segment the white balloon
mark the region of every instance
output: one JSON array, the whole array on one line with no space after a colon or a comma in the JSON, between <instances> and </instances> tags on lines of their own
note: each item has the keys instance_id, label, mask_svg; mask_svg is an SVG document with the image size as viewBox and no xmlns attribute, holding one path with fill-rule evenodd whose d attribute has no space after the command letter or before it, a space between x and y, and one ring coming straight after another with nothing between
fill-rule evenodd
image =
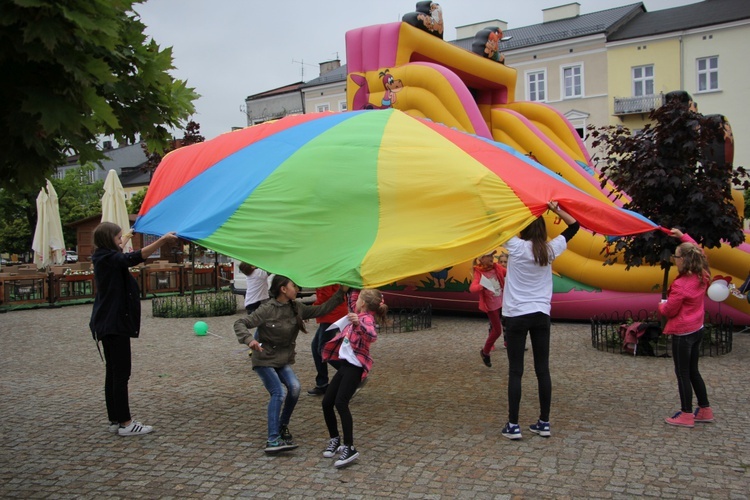
<instances>
[{"instance_id":1,"label":"white balloon","mask_svg":"<svg viewBox=\"0 0 750 500\"><path fill-rule=\"evenodd\" d=\"M708 289L707 293L710 299L716 302L721 302L727 299L730 293L727 282L724 280L718 280L713 282Z\"/></svg>"}]
</instances>

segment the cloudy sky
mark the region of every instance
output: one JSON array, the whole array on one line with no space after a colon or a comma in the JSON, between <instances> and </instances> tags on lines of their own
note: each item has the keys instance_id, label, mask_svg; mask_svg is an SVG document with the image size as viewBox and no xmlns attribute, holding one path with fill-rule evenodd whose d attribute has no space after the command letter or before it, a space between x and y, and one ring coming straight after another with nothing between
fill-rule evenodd
<instances>
[{"instance_id":1,"label":"cloudy sky","mask_svg":"<svg viewBox=\"0 0 750 500\"><path fill-rule=\"evenodd\" d=\"M319 62L339 58L344 65L346 61L344 34L349 30L370 25L399 21L402 15L415 10L416 2L411 0L382 0L369 4L347 0L328 0L317 2L296 0L274 1L244 0L150 0L135 7L147 28L146 32L163 47L172 46L175 65L174 77L186 80L202 97L196 102L197 112L193 119L201 125L201 132L208 140L230 130L234 126L246 126L246 118L242 108L247 96L299 81L308 81L319 76ZM569 3L576 0L440 0L445 26L445 40L456 39L456 26L497 19L506 21L511 29L542 22L542 9ZM635 0L578 0L582 14L635 3ZM699 0L644 0L645 8L650 11L694 3Z\"/></svg>"}]
</instances>

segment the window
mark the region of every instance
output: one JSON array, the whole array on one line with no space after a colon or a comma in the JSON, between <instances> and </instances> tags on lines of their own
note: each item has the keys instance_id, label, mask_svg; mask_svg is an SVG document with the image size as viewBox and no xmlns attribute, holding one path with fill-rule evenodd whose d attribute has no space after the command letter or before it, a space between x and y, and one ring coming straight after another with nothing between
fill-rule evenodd
<instances>
[{"instance_id":1,"label":"window","mask_svg":"<svg viewBox=\"0 0 750 500\"><path fill-rule=\"evenodd\" d=\"M574 65L576 66L562 67L563 77L563 94L564 98L575 98L583 96L583 90L582 65Z\"/></svg>"},{"instance_id":2,"label":"window","mask_svg":"<svg viewBox=\"0 0 750 500\"><path fill-rule=\"evenodd\" d=\"M346 101L340 101L339 104L339 111L346 111L347 109L347 105Z\"/></svg>"},{"instance_id":3,"label":"window","mask_svg":"<svg viewBox=\"0 0 750 500\"><path fill-rule=\"evenodd\" d=\"M323 112L331 110L329 104L321 104L316 106L316 111L319 112Z\"/></svg>"},{"instance_id":4,"label":"window","mask_svg":"<svg viewBox=\"0 0 750 500\"><path fill-rule=\"evenodd\" d=\"M719 89L718 72L718 56L714 56L710 57L697 59L697 91L700 92L717 90Z\"/></svg>"},{"instance_id":5,"label":"window","mask_svg":"<svg viewBox=\"0 0 750 500\"><path fill-rule=\"evenodd\" d=\"M649 65L648 66L632 67L633 97L649 96L654 95L654 65Z\"/></svg>"},{"instance_id":6,"label":"window","mask_svg":"<svg viewBox=\"0 0 750 500\"><path fill-rule=\"evenodd\" d=\"M546 71L535 71L527 73L527 95L529 101L542 102L546 101Z\"/></svg>"}]
</instances>

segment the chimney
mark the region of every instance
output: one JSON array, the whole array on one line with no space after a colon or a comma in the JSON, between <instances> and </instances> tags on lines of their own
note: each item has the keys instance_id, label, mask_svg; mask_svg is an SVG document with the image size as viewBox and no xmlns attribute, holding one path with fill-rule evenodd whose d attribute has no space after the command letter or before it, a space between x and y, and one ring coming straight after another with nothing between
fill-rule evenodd
<instances>
[{"instance_id":1,"label":"chimney","mask_svg":"<svg viewBox=\"0 0 750 500\"><path fill-rule=\"evenodd\" d=\"M320 77L327 73L340 67L341 66L339 58L334 60L328 61L320 63Z\"/></svg>"},{"instance_id":2,"label":"chimney","mask_svg":"<svg viewBox=\"0 0 750 500\"><path fill-rule=\"evenodd\" d=\"M548 8L542 10L543 14L543 23L545 23L577 17L580 15L580 4L576 2L555 7Z\"/></svg>"}]
</instances>

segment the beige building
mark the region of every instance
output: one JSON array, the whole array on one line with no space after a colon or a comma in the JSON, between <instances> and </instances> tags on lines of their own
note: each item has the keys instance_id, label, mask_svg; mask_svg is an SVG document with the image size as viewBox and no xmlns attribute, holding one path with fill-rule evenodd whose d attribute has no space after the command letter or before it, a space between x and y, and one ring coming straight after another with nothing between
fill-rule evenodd
<instances>
[{"instance_id":1,"label":"beige building","mask_svg":"<svg viewBox=\"0 0 750 500\"><path fill-rule=\"evenodd\" d=\"M610 100L609 104L610 124L622 124L632 129L640 129L648 120L648 112L661 104L663 94L675 90L684 90L691 94L698 107L698 111L705 115L718 114L726 116L732 126L735 143L734 164L747 167L750 163L750 67L745 59L745 48L750 40L750 0L705 0L699 3L658 11L641 13L609 39L607 45Z\"/></svg>"},{"instance_id":2,"label":"beige building","mask_svg":"<svg viewBox=\"0 0 750 500\"><path fill-rule=\"evenodd\" d=\"M451 43L470 50L475 33L485 27L496 26L503 30L504 35L511 38L500 45L505 57L505 64L518 71L515 100L545 103L561 112L571 123L582 138L586 139L586 127L591 124L600 125L609 124L608 96L607 38L644 10L641 3L582 15L578 2L543 10L543 23L525 27L509 29L504 21L498 20L457 27L457 40Z\"/></svg>"}]
</instances>

